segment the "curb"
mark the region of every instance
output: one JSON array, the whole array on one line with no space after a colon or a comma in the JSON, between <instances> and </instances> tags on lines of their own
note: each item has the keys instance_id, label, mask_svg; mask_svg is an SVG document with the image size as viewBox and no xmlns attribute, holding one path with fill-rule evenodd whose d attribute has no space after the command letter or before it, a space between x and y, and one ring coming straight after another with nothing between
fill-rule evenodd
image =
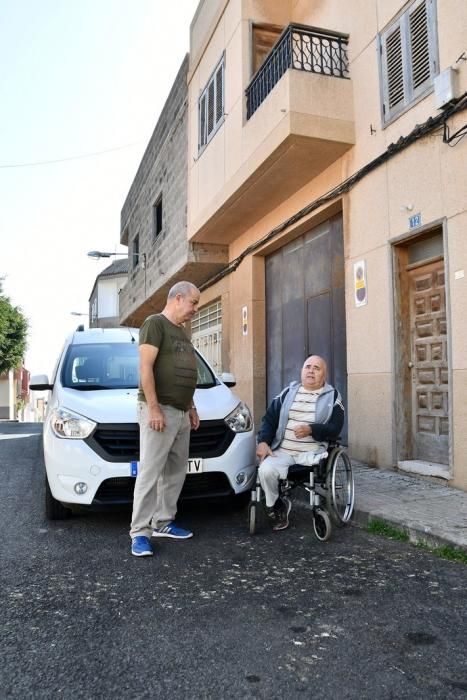
<instances>
[{"instance_id":1,"label":"curb","mask_svg":"<svg viewBox=\"0 0 467 700\"><path fill-rule=\"evenodd\" d=\"M453 548L459 551L467 553L467 546L463 543L457 542L453 539L433 531L429 526L422 527L412 525L405 520L394 517L390 518L375 511L371 512L360 508L355 507L349 525L362 529L366 529L371 523L377 521L382 522L389 526L402 531L408 535L409 543L416 545L420 544L436 549L448 546ZM298 499L294 503L305 509L309 510L312 508L307 501Z\"/></svg>"},{"instance_id":2,"label":"curb","mask_svg":"<svg viewBox=\"0 0 467 700\"><path fill-rule=\"evenodd\" d=\"M378 521L383 522L388 525L403 531L408 535L410 543L427 545L432 548L438 548L448 546L467 553L467 548L464 544L456 542L452 539L432 531L427 525L423 530L420 526L416 527L403 520L395 518L389 518L376 512L371 512L358 509L355 509L350 523L356 527L365 528L373 522Z\"/></svg>"}]
</instances>

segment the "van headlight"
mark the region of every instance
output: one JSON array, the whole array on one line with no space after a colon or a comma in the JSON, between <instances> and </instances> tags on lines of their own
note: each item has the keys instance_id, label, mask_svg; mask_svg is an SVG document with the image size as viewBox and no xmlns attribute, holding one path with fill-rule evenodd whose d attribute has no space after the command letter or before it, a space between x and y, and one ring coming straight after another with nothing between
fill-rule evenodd
<instances>
[{"instance_id":1,"label":"van headlight","mask_svg":"<svg viewBox=\"0 0 467 700\"><path fill-rule=\"evenodd\" d=\"M240 402L236 408L224 420L228 427L232 430L237 433L245 432L251 430L253 422L251 414L249 409L245 403Z\"/></svg>"},{"instance_id":2,"label":"van headlight","mask_svg":"<svg viewBox=\"0 0 467 700\"><path fill-rule=\"evenodd\" d=\"M60 438L81 439L87 438L95 428L96 423L82 416L64 408L55 408L51 414L51 427L56 436Z\"/></svg>"}]
</instances>

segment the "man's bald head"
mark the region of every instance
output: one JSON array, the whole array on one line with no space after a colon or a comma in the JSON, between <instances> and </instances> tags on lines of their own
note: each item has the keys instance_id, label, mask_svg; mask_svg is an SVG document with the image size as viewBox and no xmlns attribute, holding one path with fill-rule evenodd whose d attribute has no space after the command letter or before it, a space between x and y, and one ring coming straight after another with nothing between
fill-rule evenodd
<instances>
[{"instance_id":1,"label":"man's bald head","mask_svg":"<svg viewBox=\"0 0 467 700\"><path fill-rule=\"evenodd\" d=\"M304 388L311 391L320 389L324 386L327 376L327 365L325 360L321 357L316 355L311 355L305 361L301 373L301 382Z\"/></svg>"}]
</instances>

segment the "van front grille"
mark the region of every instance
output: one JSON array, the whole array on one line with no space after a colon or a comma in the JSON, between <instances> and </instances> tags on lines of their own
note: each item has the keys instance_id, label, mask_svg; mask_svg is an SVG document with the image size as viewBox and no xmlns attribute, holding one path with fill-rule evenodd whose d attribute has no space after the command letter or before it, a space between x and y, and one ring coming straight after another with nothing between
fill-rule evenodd
<instances>
[{"instance_id":1,"label":"van front grille","mask_svg":"<svg viewBox=\"0 0 467 700\"><path fill-rule=\"evenodd\" d=\"M108 462L127 462L139 459L139 428L138 423L132 424L98 424L92 435L84 441L101 457ZM190 438L190 457L214 458L223 455L235 437L235 433L229 429L223 420L208 420L201 422L197 431L191 431Z\"/></svg>"},{"instance_id":2,"label":"van front grille","mask_svg":"<svg viewBox=\"0 0 467 700\"><path fill-rule=\"evenodd\" d=\"M111 462L127 462L139 459L139 428L138 424L98 424L91 436L86 439L87 444L105 460Z\"/></svg>"},{"instance_id":3,"label":"van front grille","mask_svg":"<svg viewBox=\"0 0 467 700\"><path fill-rule=\"evenodd\" d=\"M190 438L190 457L194 458L196 457L209 458L221 456L228 449L236 434L227 426L223 420L208 420L206 421L201 421L199 428L195 431L191 431Z\"/></svg>"}]
</instances>

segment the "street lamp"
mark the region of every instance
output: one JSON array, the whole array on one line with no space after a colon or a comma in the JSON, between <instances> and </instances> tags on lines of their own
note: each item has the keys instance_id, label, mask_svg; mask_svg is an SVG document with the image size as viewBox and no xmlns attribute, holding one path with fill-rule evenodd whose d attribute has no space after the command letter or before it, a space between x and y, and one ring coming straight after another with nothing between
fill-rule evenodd
<instances>
[{"instance_id":1,"label":"street lamp","mask_svg":"<svg viewBox=\"0 0 467 700\"><path fill-rule=\"evenodd\" d=\"M108 258L112 256L127 256L127 253L119 252L106 252L93 250L87 253L88 257L91 257L96 259L103 258Z\"/></svg>"},{"instance_id":2,"label":"street lamp","mask_svg":"<svg viewBox=\"0 0 467 700\"><path fill-rule=\"evenodd\" d=\"M96 250L87 252L87 256L96 259L105 258L109 258L112 256L128 256L128 253L117 252L95 251ZM140 256L142 259L142 268L145 269L146 265L146 253L133 253L133 257L139 262Z\"/></svg>"}]
</instances>

